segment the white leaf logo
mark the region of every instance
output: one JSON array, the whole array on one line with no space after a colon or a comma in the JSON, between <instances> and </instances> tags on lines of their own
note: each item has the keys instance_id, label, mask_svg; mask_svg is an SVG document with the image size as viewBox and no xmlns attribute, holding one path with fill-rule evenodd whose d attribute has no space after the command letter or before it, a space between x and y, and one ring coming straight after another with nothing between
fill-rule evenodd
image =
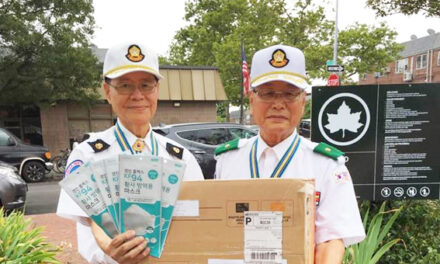
<instances>
[{"instance_id":1,"label":"white leaf logo","mask_svg":"<svg viewBox=\"0 0 440 264\"><path fill-rule=\"evenodd\" d=\"M345 130L356 133L358 132L358 130L363 124L359 122L360 116L363 111L352 113L350 108L344 101L337 110L337 114L333 114L327 113L329 123L324 127L331 131L329 133L334 133L342 129L342 137L345 138Z\"/></svg>"}]
</instances>

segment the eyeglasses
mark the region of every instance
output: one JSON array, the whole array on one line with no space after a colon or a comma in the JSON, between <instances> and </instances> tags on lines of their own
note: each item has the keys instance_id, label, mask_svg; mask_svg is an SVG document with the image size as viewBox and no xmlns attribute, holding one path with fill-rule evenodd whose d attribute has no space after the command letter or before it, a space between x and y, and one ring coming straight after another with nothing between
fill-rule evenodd
<instances>
[{"instance_id":1,"label":"eyeglasses","mask_svg":"<svg viewBox=\"0 0 440 264\"><path fill-rule=\"evenodd\" d=\"M297 100L303 92L303 91L299 89L283 91L275 91L271 89L256 89L254 91L261 100L265 102L274 102L278 97L282 100L286 102L293 102Z\"/></svg>"},{"instance_id":2,"label":"eyeglasses","mask_svg":"<svg viewBox=\"0 0 440 264\"><path fill-rule=\"evenodd\" d=\"M110 84L110 81L106 81L107 84L112 87L116 89L119 94L124 95L132 94L136 89L138 87L141 93L144 94L150 94L154 92L157 85L157 81L143 81L139 83L139 85L133 84L135 83L122 82L115 85Z\"/></svg>"}]
</instances>

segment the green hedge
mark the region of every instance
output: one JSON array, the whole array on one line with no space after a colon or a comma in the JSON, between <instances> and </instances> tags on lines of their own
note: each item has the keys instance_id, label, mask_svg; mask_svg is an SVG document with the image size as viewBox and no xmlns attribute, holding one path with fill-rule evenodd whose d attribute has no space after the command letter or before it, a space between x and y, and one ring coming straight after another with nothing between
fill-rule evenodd
<instances>
[{"instance_id":1,"label":"green hedge","mask_svg":"<svg viewBox=\"0 0 440 264\"><path fill-rule=\"evenodd\" d=\"M408 201L395 201L390 203L390 207L395 208L403 206L403 210L391 229L389 233L389 237L400 238L401 242L395 245L383 258L380 263L387 264L405 264L409 263L420 264L433 264L440 263L440 200L410 200Z\"/></svg>"}]
</instances>

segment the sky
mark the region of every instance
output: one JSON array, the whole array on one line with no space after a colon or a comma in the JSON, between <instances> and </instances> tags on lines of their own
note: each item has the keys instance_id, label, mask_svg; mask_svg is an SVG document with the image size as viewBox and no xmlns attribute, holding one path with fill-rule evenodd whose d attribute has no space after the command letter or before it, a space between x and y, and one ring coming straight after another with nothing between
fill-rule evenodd
<instances>
[{"instance_id":1,"label":"sky","mask_svg":"<svg viewBox=\"0 0 440 264\"><path fill-rule=\"evenodd\" d=\"M94 0L96 28L92 42L100 48L109 48L113 43L117 43L125 39L132 39L133 34L139 39L148 41L150 47L159 54L164 56L167 55L169 47L176 32L182 27L187 25L183 18L185 11L185 0ZM357 22L372 25L376 25L383 20L393 29L398 32L397 42L404 42L409 40L412 33L418 37L422 37L427 35L427 29L432 27L436 32L440 31L440 18L426 18L422 14L407 16L398 14L383 18L376 18L374 11L365 6L365 0L339 0L338 17L338 28L341 30ZM329 9L327 11L328 19L334 20L335 16L335 0L327 0ZM293 0L285 0L289 3ZM324 2L319 0L320 3Z\"/></svg>"}]
</instances>

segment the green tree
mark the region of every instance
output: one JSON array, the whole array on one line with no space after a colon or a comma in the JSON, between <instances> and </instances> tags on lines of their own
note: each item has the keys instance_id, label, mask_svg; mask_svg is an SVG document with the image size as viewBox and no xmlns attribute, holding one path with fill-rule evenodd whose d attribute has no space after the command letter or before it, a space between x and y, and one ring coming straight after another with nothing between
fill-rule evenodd
<instances>
[{"instance_id":1,"label":"green tree","mask_svg":"<svg viewBox=\"0 0 440 264\"><path fill-rule=\"evenodd\" d=\"M225 122L227 118L228 103L226 102L220 102L216 104L217 112L217 122Z\"/></svg>"},{"instance_id":2,"label":"green tree","mask_svg":"<svg viewBox=\"0 0 440 264\"><path fill-rule=\"evenodd\" d=\"M440 1L436 0L410 0L412 1L404 0L367 0L367 5L376 11L377 15L381 16L385 16L397 13L402 13L406 15L416 14L422 11L426 16L440 17Z\"/></svg>"},{"instance_id":3,"label":"green tree","mask_svg":"<svg viewBox=\"0 0 440 264\"><path fill-rule=\"evenodd\" d=\"M0 0L0 84L0 104L27 104L32 103L41 105L54 103L59 100L68 99L80 101L88 101L97 98L96 88L99 87L100 73L100 66L96 58L91 51L90 37L93 33L94 22L92 0L68 0L64 1L50 0Z\"/></svg>"},{"instance_id":4,"label":"green tree","mask_svg":"<svg viewBox=\"0 0 440 264\"><path fill-rule=\"evenodd\" d=\"M374 72L383 72L385 67L391 62L399 57L399 52L403 50L403 46L395 42L396 32L389 29L385 23L381 23L378 27L361 24L355 24L340 32L339 37L338 60L345 68L341 78L350 82L351 78L356 74L362 74Z\"/></svg>"},{"instance_id":5,"label":"green tree","mask_svg":"<svg viewBox=\"0 0 440 264\"><path fill-rule=\"evenodd\" d=\"M332 55L334 22L329 20L325 16L324 7L315 5L308 0L298 0L290 9L283 0L191 0L186 3L186 12L185 19L189 24L178 31L170 48L170 61L175 64L186 65L198 65L217 66L229 100L234 105L238 105L240 101L241 81L241 42L244 42L249 65L255 51L273 44L280 43L297 47L303 50L305 54L309 78L327 78L329 74L326 70L326 62ZM384 25L376 28L365 25L356 25L346 30L340 32L341 46L338 60L347 63L345 74L347 78L357 73L361 74L373 71L379 71L390 62L396 59L399 47L394 41L395 33Z\"/></svg>"},{"instance_id":6,"label":"green tree","mask_svg":"<svg viewBox=\"0 0 440 264\"><path fill-rule=\"evenodd\" d=\"M200 65L217 66L229 100L236 105L240 103L241 77L241 42L244 42L249 64L255 51L267 46L281 42L292 45L296 41L300 42L303 36L288 37L300 31L305 34L314 31L319 35L328 36L331 30L331 23L325 20L323 8L312 6L309 1L301 0L294 6L292 10L288 10L284 0L192 0L186 3L186 13L185 18L190 24L178 31L170 50L170 59L174 64L191 65ZM302 44L311 46L317 42L311 40ZM294 27L296 23L301 24L301 30ZM311 64L316 60L310 60Z\"/></svg>"},{"instance_id":7,"label":"green tree","mask_svg":"<svg viewBox=\"0 0 440 264\"><path fill-rule=\"evenodd\" d=\"M168 58L164 56L160 56L158 57L159 63L159 65L171 65L171 64L168 59Z\"/></svg>"}]
</instances>

